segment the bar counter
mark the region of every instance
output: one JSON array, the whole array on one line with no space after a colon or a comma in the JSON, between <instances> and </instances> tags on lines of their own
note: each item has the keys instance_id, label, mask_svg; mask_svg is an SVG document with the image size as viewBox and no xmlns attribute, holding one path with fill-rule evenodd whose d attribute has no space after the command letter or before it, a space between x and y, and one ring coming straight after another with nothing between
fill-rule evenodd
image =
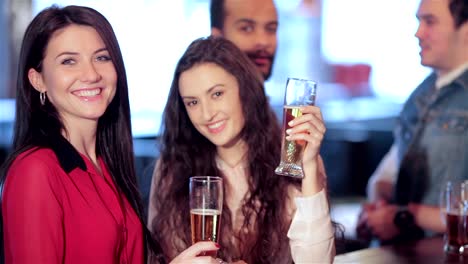
<instances>
[{"instance_id":1,"label":"bar counter","mask_svg":"<svg viewBox=\"0 0 468 264\"><path fill-rule=\"evenodd\" d=\"M449 254L446 254L443 249L444 240L442 235L421 240L395 245L388 245L379 247L369 248L338 255L334 258L334 263L349 263L372 264L383 264L422 263L426 264L439 263L468 263L468 256L461 256Z\"/></svg>"}]
</instances>

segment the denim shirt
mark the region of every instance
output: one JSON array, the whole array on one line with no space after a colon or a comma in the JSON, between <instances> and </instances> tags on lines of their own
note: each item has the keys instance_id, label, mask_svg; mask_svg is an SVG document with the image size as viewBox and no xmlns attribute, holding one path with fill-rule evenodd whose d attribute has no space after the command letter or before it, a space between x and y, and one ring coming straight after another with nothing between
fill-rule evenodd
<instances>
[{"instance_id":1,"label":"denim shirt","mask_svg":"<svg viewBox=\"0 0 468 264\"><path fill-rule=\"evenodd\" d=\"M410 202L415 202L430 205L439 205L439 192L447 179L468 179L468 69L451 83L440 89L435 88L436 75L434 73L427 77L415 90L405 104L398 120L394 135L398 151L398 163L400 168L395 193L395 203L404 205Z\"/></svg>"}]
</instances>

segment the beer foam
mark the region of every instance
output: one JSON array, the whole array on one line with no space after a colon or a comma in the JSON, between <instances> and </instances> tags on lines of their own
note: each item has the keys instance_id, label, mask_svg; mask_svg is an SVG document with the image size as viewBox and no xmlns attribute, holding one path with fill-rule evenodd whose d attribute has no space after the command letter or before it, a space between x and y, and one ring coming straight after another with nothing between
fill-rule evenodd
<instances>
[{"instance_id":1,"label":"beer foam","mask_svg":"<svg viewBox=\"0 0 468 264\"><path fill-rule=\"evenodd\" d=\"M191 209L190 212L191 214L202 215L221 215L221 210L213 209Z\"/></svg>"}]
</instances>

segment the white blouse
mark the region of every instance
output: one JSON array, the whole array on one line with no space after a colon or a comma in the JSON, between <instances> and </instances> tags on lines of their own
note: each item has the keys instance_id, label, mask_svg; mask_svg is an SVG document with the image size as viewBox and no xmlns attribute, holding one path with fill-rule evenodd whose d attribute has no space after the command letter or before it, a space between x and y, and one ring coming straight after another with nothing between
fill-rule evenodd
<instances>
[{"instance_id":1,"label":"white blouse","mask_svg":"<svg viewBox=\"0 0 468 264\"><path fill-rule=\"evenodd\" d=\"M290 262L291 255L295 264L308 263L332 263L335 255L334 230L330 218L328 201L324 189L314 195L307 197L301 197L301 192L294 188L291 188L290 195L294 199L284 199L290 203L288 207L292 217L292 221L287 235L289 239L290 252L286 252L281 258L278 263L285 263ZM243 222L243 217L240 209L243 197L248 190L247 171L247 161L243 161L233 167L231 167L219 158L216 161L218 167L223 174L225 189L233 192L225 195L226 202L233 216L233 230L239 230ZM153 218L156 217L153 202L153 197L156 187L153 182L157 172L155 169L151 186L149 209L148 215L149 219L148 223L152 223ZM235 184L235 188L230 186Z\"/></svg>"}]
</instances>

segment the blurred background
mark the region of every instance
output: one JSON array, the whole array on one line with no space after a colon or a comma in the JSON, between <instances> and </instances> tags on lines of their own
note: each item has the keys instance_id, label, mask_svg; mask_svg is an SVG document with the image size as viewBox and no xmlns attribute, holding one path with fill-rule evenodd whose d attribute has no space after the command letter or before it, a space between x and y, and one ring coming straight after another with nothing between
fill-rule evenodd
<instances>
[{"instance_id":1,"label":"blurred background","mask_svg":"<svg viewBox=\"0 0 468 264\"><path fill-rule=\"evenodd\" d=\"M365 199L365 188L367 180L392 143L392 128L402 104L410 93L430 71L419 64L419 48L414 34L417 28L415 13L419 0L276 0L279 14L278 49L272 76L266 84L267 93L274 108L281 112L284 88L287 77L309 78L318 81L317 103L321 106L328 129L322 151L328 174L330 195L333 201L332 212L346 227L354 224L359 203ZM196 38L209 35L209 0L74 0L0 0L0 131L0 164L10 150L14 117L15 70L23 33L27 25L34 15L51 4L66 5L73 4L90 6L104 14L113 26L122 49L129 82L133 129L139 179L143 195L147 199L152 169L157 153L157 138L162 113L176 62L190 42ZM353 229L348 227L347 236L353 236Z\"/></svg>"}]
</instances>

